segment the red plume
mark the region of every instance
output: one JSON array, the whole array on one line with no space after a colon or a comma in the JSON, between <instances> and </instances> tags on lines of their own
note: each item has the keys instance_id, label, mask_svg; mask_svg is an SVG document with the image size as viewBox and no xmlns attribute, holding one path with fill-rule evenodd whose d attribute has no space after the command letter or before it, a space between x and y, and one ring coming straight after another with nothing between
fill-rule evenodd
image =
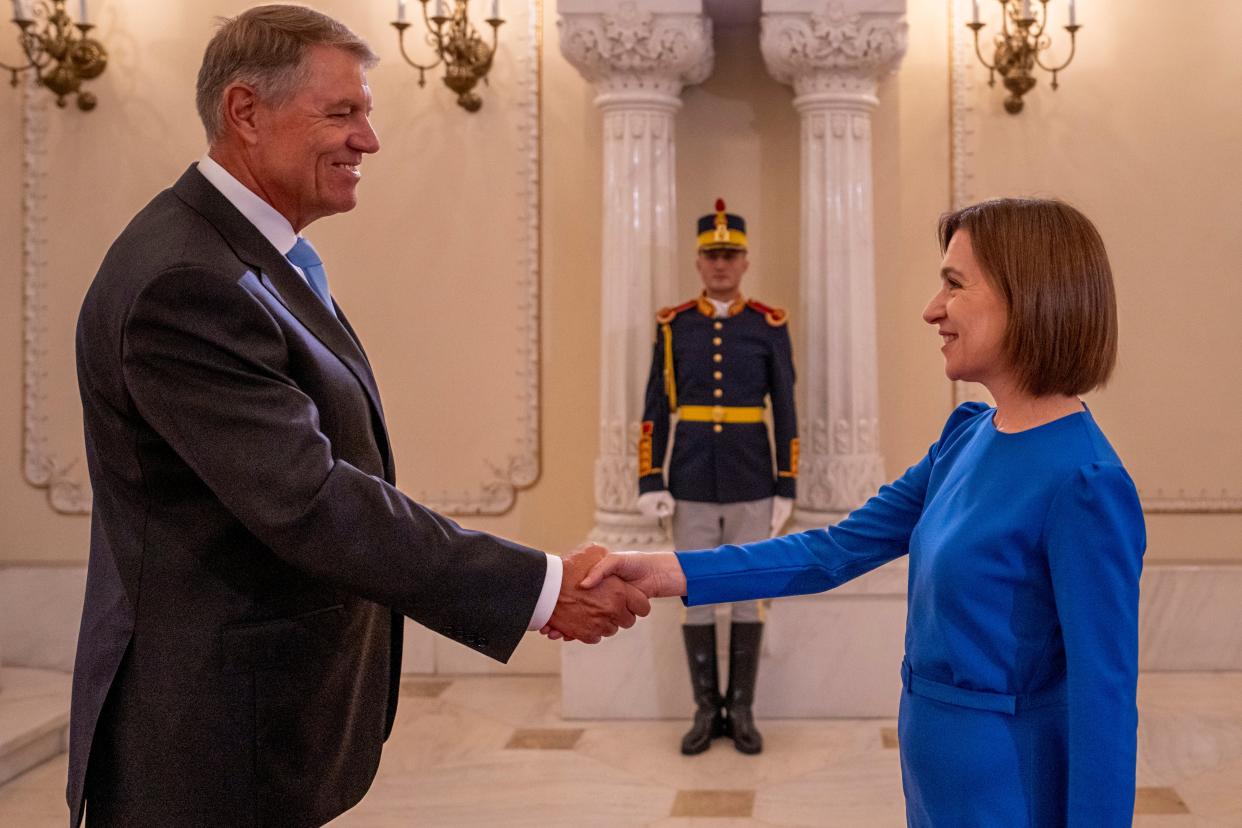
<instances>
[{"instance_id":1,"label":"red plume","mask_svg":"<svg viewBox=\"0 0 1242 828\"><path fill-rule=\"evenodd\" d=\"M716 212L723 212L726 208L724 200L722 198L718 198L715 203L715 208Z\"/></svg>"}]
</instances>

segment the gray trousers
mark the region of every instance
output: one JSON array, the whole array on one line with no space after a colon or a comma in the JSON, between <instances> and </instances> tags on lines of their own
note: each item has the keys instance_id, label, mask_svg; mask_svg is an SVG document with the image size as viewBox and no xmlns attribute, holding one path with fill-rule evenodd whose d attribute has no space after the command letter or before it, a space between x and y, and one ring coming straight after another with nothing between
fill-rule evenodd
<instances>
[{"instance_id":1,"label":"gray trousers","mask_svg":"<svg viewBox=\"0 0 1242 828\"><path fill-rule=\"evenodd\" d=\"M723 504L678 500L672 518L672 538L676 550L694 550L709 549L724 544L741 544L769 538L773 498L758 500ZM758 600L730 604L731 620L735 622L757 622L762 620L763 614ZM688 625L706 625L715 623L715 605L687 607L684 623Z\"/></svg>"}]
</instances>

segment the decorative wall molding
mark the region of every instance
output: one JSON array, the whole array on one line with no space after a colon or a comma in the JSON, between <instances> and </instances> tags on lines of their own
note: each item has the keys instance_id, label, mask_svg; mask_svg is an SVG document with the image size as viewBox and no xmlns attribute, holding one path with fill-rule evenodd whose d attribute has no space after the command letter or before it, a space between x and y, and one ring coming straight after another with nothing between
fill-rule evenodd
<instances>
[{"instance_id":1,"label":"decorative wall molding","mask_svg":"<svg viewBox=\"0 0 1242 828\"><path fill-rule=\"evenodd\" d=\"M951 142L951 209L960 209L976 201L971 163L975 152L974 138L977 133L976 85L974 76L975 58L973 39L967 34L968 14L964 0L955 0L951 4L950 24L952 64L950 68L951 98L950 138Z\"/></svg>"},{"instance_id":2,"label":"decorative wall molding","mask_svg":"<svg viewBox=\"0 0 1242 828\"><path fill-rule=\"evenodd\" d=\"M1242 513L1242 496L1235 495L1224 489L1217 495L1209 494L1205 489L1196 494L1191 494L1179 489L1177 494L1166 494L1164 490L1159 488L1149 491L1140 487L1139 492L1144 512L1151 514L1217 514Z\"/></svg>"},{"instance_id":3,"label":"decorative wall molding","mask_svg":"<svg viewBox=\"0 0 1242 828\"><path fill-rule=\"evenodd\" d=\"M408 492L416 501L444 514L459 516L504 514L514 506L519 491L533 485L540 477L540 290L541 174L542 0L529 0L526 30L527 42L518 79L519 102L515 104L522 112L514 138L525 154L525 166L519 173L523 182L524 211L520 221L516 243L521 255L523 299L519 308L522 343L519 353L522 388L518 414L519 436L512 453L502 459L484 461L493 474L470 491L416 490Z\"/></svg>"},{"instance_id":4,"label":"decorative wall molding","mask_svg":"<svg viewBox=\"0 0 1242 828\"><path fill-rule=\"evenodd\" d=\"M44 208L45 196L42 185L47 176L44 162L46 151L48 96L40 93L31 72L22 88L22 212L23 341L23 472L27 483L46 492L48 505L58 514L75 515L88 514L91 509L91 494L88 483L81 480L86 465L78 457L65 462L48 450L48 418L45 411L46 355L45 249L48 217Z\"/></svg>"},{"instance_id":5,"label":"decorative wall molding","mask_svg":"<svg viewBox=\"0 0 1242 828\"><path fill-rule=\"evenodd\" d=\"M975 139L977 135L979 114L975 76L978 64L975 58L973 37L965 25L969 19L968 0L952 0L950 27L952 64L950 68L951 90L950 122L952 175L950 200L953 209L960 209L978 200L972 165L976 151ZM1142 486L1139 491L1145 514L1242 514L1242 495L1231 489L1223 489L1217 494L1204 489L1196 493L1180 489L1170 494L1161 488L1149 489ZM984 388L974 383L954 381L952 385L953 406L972 400L992 401Z\"/></svg>"}]
</instances>

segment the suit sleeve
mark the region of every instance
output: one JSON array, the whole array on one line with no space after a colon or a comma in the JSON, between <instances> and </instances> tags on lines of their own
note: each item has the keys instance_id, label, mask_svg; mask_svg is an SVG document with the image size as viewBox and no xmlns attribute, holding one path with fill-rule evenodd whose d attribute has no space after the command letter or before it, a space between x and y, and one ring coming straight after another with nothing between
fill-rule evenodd
<instances>
[{"instance_id":1,"label":"suit sleeve","mask_svg":"<svg viewBox=\"0 0 1242 828\"><path fill-rule=\"evenodd\" d=\"M664 471L662 467L668 445L671 413L666 389L665 370L665 344L661 326L657 326L651 366L646 389L638 447L638 473L640 494L666 489Z\"/></svg>"},{"instance_id":2,"label":"suit sleeve","mask_svg":"<svg viewBox=\"0 0 1242 828\"><path fill-rule=\"evenodd\" d=\"M794 394L795 376L790 338L787 325L774 329L775 341L769 372L769 395L771 403L777 470L776 495L780 497L795 498L799 450L796 407Z\"/></svg>"},{"instance_id":3,"label":"suit sleeve","mask_svg":"<svg viewBox=\"0 0 1242 828\"><path fill-rule=\"evenodd\" d=\"M1136 760L1139 578L1146 541L1141 505L1135 488L1125 469L1114 463L1094 463L1080 469L1061 489L1049 512L1045 537L1054 596L1065 647L1068 709L1068 812L1070 826L1130 826L1133 812Z\"/></svg>"},{"instance_id":4,"label":"suit sleeve","mask_svg":"<svg viewBox=\"0 0 1242 828\"><path fill-rule=\"evenodd\" d=\"M687 578L686 604L691 605L729 602L821 592L840 585L908 552L910 536L923 512L933 469L940 450L964 422L987 408L979 403L964 403L950 416L938 441L930 447L928 454L892 483L881 487L878 493L836 525L742 545L725 545L710 550L675 552Z\"/></svg>"},{"instance_id":5,"label":"suit sleeve","mask_svg":"<svg viewBox=\"0 0 1242 828\"><path fill-rule=\"evenodd\" d=\"M285 562L329 583L393 609L438 632L468 629L489 631L485 646L471 645L495 659L506 660L524 634L543 584L547 566L544 554L486 534L467 530L411 500L387 482L333 457L330 443L320 429L317 405L290 377L289 352L277 322L245 287L208 270L187 268L160 274L134 302L125 324L121 366L135 409L243 526Z\"/></svg>"}]
</instances>

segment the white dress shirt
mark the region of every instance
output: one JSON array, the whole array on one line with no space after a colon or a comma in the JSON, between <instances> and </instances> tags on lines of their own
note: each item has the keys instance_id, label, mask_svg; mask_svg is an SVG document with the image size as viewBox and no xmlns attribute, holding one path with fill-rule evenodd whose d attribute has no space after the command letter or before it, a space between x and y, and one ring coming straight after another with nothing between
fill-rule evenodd
<instances>
[{"instance_id":1,"label":"white dress shirt","mask_svg":"<svg viewBox=\"0 0 1242 828\"><path fill-rule=\"evenodd\" d=\"M198 170L281 254L286 256L296 243L298 238L289 221L271 205L244 185L206 153L198 161ZM563 565L559 557L545 553L547 565L543 587L528 626L529 631L541 629L550 618L559 595L563 573ZM291 263L292 267L306 280L306 273Z\"/></svg>"},{"instance_id":2,"label":"white dress shirt","mask_svg":"<svg viewBox=\"0 0 1242 828\"><path fill-rule=\"evenodd\" d=\"M717 300L711 297L707 297L709 302L711 303L715 310L713 318L727 318L729 315L729 310L735 300Z\"/></svg>"}]
</instances>

